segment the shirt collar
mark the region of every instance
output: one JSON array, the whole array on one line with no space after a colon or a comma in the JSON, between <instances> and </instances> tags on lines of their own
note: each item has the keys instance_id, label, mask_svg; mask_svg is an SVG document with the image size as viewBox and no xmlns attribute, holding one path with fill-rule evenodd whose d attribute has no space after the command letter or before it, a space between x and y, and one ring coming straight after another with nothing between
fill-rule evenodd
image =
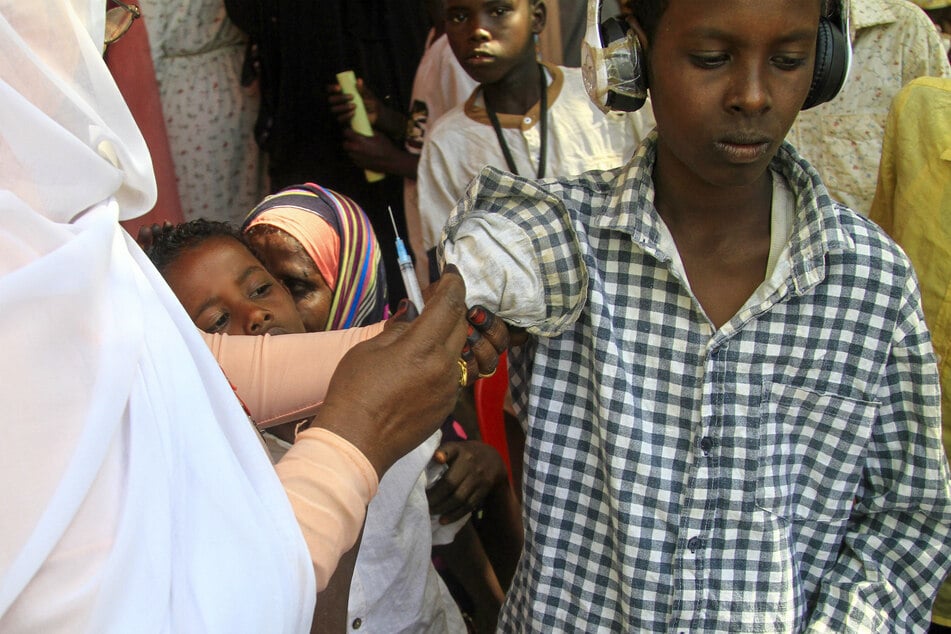
<instances>
[{"instance_id":1,"label":"shirt collar","mask_svg":"<svg viewBox=\"0 0 951 634\"><path fill-rule=\"evenodd\" d=\"M483 96L483 88L481 83L464 103L463 108L466 115L473 121L486 125L492 125L487 113ZM564 85L564 74L558 66L544 63L543 67L547 73L547 100L550 107L556 102ZM498 118L502 128L522 128L526 117L532 121L532 125L540 119L540 102L536 102L527 112L521 115L515 114L498 113Z\"/></svg>"},{"instance_id":2,"label":"shirt collar","mask_svg":"<svg viewBox=\"0 0 951 634\"><path fill-rule=\"evenodd\" d=\"M879 25L892 23L897 21L898 17L895 12L893 3L886 0L850 0L851 17L850 38L853 44L858 31Z\"/></svg>"},{"instance_id":3,"label":"shirt collar","mask_svg":"<svg viewBox=\"0 0 951 634\"><path fill-rule=\"evenodd\" d=\"M854 249L854 242L840 222L838 211L815 169L799 156L791 145L784 142L771 163L771 169L786 180L796 199L796 217L790 241L792 280L795 290L801 294L824 279L826 254ZM657 134L655 130L645 140L625 167L609 172L605 185L608 193L603 207L595 212L592 224L598 228L621 231L630 235L633 241L661 262L668 262L672 257L660 249L660 225L662 221L654 205L654 192L652 176L656 153ZM624 182L616 188L617 179Z\"/></svg>"}]
</instances>

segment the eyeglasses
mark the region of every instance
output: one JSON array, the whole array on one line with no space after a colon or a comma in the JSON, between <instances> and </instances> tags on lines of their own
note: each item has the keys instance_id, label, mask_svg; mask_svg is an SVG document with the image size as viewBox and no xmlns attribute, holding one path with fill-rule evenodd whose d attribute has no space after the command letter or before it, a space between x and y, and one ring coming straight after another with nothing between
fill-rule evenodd
<instances>
[{"instance_id":1,"label":"eyeglasses","mask_svg":"<svg viewBox=\"0 0 951 634\"><path fill-rule=\"evenodd\" d=\"M126 34L135 20L141 16L140 10L137 6L128 4L119 0L109 0L118 6L109 9L106 13L106 22L104 48L109 45L114 43Z\"/></svg>"}]
</instances>

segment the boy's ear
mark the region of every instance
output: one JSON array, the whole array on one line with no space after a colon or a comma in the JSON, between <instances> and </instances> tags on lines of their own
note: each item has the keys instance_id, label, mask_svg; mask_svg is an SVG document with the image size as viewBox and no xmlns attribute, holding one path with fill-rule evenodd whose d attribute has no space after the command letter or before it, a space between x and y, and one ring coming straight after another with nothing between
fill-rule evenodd
<instances>
[{"instance_id":1,"label":"boy's ear","mask_svg":"<svg viewBox=\"0 0 951 634\"><path fill-rule=\"evenodd\" d=\"M529 0L532 4L531 8L532 14L532 32L535 34L540 34L544 29L547 18L547 9L544 0Z\"/></svg>"}]
</instances>

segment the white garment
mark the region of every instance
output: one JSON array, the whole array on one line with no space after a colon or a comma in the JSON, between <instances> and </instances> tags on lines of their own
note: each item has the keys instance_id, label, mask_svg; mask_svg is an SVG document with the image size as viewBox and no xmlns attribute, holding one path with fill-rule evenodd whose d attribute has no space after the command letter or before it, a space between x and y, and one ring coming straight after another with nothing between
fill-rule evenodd
<instances>
[{"instance_id":1,"label":"white garment","mask_svg":"<svg viewBox=\"0 0 951 634\"><path fill-rule=\"evenodd\" d=\"M144 214L155 201L155 184L146 146L102 59L104 0L0 0L0 343L3 365L0 398L4 404L4 440L0 447L0 509L0 632L300 632L309 628L315 592L314 575L307 549L286 497L260 443L204 341L162 279L117 221Z\"/></svg>"},{"instance_id":2,"label":"white garment","mask_svg":"<svg viewBox=\"0 0 951 634\"><path fill-rule=\"evenodd\" d=\"M428 45L417 68L412 89L409 124L405 149L410 153L419 154L425 141L427 129L452 108L464 102L478 85L465 71L454 55L445 34L434 39L435 31L431 29L428 38ZM410 246L417 257L416 271L424 288L429 282L428 268L422 239L417 180L406 178L404 182L404 205Z\"/></svg>"},{"instance_id":3,"label":"white garment","mask_svg":"<svg viewBox=\"0 0 951 634\"><path fill-rule=\"evenodd\" d=\"M426 136L426 130L447 112L467 99L479 84L468 75L456 58L445 34L435 37L435 32L431 30L428 37L429 42L417 68L412 87L409 128L407 132L406 151L419 155Z\"/></svg>"},{"instance_id":4,"label":"white garment","mask_svg":"<svg viewBox=\"0 0 951 634\"><path fill-rule=\"evenodd\" d=\"M362 540L351 583L348 611L348 623L360 622L360 631L389 634L406 633L452 634L465 632L466 628L457 605L431 562L432 543L449 543L467 517L433 535L426 492L427 477L424 469L440 444L441 434L437 432L413 451L396 462L380 481L378 492L369 505Z\"/></svg>"},{"instance_id":5,"label":"white garment","mask_svg":"<svg viewBox=\"0 0 951 634\"><path fill-rule=\"evenodd\" d=\"M612 113L605 115L592 103L585 92L580 69L552 66L545 66L551 78L548 88L548 140L546 177L566 177L594 169L608 169L619 166L630 158L638 144L655 125L649 103L636 113ZM487 165L507 169L499 142L486 114L480 90L476 90L468 100L442 117L430 131L422 152L418 172L419 208L423 246L427 250L435 247L439 241L443 226L456 202L462 198L470 181ZM536 177L540 148L539 104L524 115L499 115L500 125L520 175L530 178Z\"/></svg>"}]
</instances>

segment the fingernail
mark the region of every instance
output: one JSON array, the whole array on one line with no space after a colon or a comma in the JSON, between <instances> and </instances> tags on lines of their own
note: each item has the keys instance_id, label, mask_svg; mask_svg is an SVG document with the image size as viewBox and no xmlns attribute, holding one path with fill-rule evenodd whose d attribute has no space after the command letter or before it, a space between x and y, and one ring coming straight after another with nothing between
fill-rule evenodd
<instances>
[{"instance_id":1,"label":"fingernail","mask_svg":"<svg viewBox=\"0 0 951 634\"><path fill-rule=\"evenodd\" d=\"M447 272L458 275L461 275L458 269L454 263L448 263L444 268L443 272L445 273Z\"/></svg>"},{"instance_id":2,"label":"fingernail","mask_svg":"<svg viewBox=\"0 0 951 634\"><path fill-rule=\"evenodd\" d=\"M475 346L482 338L481 334L477 331L470 325L467 334L466 341L469 346Z\"/></svg>"},{"instance_id":3,"label":"fingernail","mask_svg":"<svg viewBox=\"0 0 951 634\"><path fill-rule=\"evenodd\" d=\"M400 300L398 304L397 309L394 314L395 317L407 311L410 303L408 299L404 298L404 299Z\"/></svg>"},{"instance_id":4,"label":"fingernail","mask_svg":"<svg viewBox=\"0 0 951 634\"><path fill-rule=\"evenodd\" d=\"M418 316L418 312L412 302L404 297L398 304L397 309L391 317L392 318L399 321L405 321L409 322L414 320Z\"/></svg>"},{"instance_id":5,"label":"fingernail","mask_svg":"<svg viewBox=\"0 0 951 634\"><path fill-rule=\"evenodd\" d=\"M487 316L485 310L481 307L475 307L470 310L468 318L470 322L476 326L480 326L484 324L486 320Z\"/></svg>"}]
</instances>

